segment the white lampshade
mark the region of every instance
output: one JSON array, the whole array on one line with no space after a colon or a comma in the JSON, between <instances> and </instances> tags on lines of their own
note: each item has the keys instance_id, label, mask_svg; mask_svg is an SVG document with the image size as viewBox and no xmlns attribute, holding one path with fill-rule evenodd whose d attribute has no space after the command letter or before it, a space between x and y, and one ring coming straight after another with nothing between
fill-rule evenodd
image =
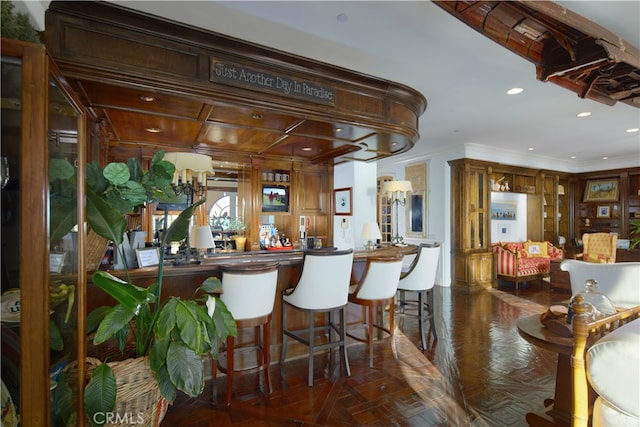
<instances>
[{"instance_id":1,"label":"white lampshade","mask_svg":"<svg viewBox=\"0 0 640 427\"><path fill-rule=\"evenodd\" d=\"M405 193L413 191L411 182L404 180L400 180L398 181L388 181L384 183L382 191L384 193L391 193L398 192Z\"/></svg>"},{"instance_id":2,"label":"white lampshade","mask_svg":"<svg viewBox=\"0 0 640 427\"><path fill-rule=\"evenodd\" d=\"M380 229L376 222L369 222L364 224L361 233L361 238L368 240L374 240L381 239L382 237Z\"/></svg>"},{"instance_id":3,"label":"white lampshade","mask_svg":"<svg viewBox=\"0 0 640 427\"><path fill-rule=\"evenodd\" d=\"M197 181L201 186L206 186L207 176L214 175L213 164L210 156L202 154L185 152L169 152L164 155L164 160L168 161L174 164L176 169L174 173L173 184L177 185L180 179L184 185L188 182Z\"/></svg>"},{"instance_id":4,"label":"white lampshade","mask_svg":"<svg viewBox=\"0 0 640 427\"><path fill-rule=\"evenodd\" d=\"M216 247L211 230L209 226L205 225L206 226L192 226L190 233L190 238L189 243L192 248L204 249Z\"/></svg>"}]
</instances>

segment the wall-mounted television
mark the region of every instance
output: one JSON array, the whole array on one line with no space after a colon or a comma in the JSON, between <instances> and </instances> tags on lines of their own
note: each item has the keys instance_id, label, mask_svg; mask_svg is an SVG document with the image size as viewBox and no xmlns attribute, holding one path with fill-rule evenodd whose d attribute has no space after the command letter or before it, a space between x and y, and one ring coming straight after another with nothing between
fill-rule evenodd
<instances>
[{"instance_id":1,"label":"wall-mounted television","mask_svg":"<svg viewBox=\"0 0 640 427\"><path fill-rule=\"evenodd\" d=\"M190 206L193 202L193 192L189 191L179 195L174 199L164 196L160 196L156 201L156 209L165 211L181 211L185 209Z\"/></svg>"},{"instance_id":2,"label":"wall-mounted television","mask_svg":"<svg viewBox=\"0 0 640 427\"><path fill-rule=\"evenodd\" d=\"M289 186L284 186L267 184L263 184L262 189L262 212L289 212Z\"/></svg>"}]
</instances>

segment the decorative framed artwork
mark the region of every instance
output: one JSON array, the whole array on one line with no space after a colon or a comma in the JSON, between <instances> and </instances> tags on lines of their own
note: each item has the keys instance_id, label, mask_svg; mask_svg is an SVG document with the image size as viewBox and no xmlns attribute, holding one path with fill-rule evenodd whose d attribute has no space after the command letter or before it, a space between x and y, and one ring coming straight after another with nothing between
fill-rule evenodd
<instances>
[{"instance_id":1,"label":"decorative framed artwork","mask_svg":"<svg viewBox=\"0 0 640 427\"><path fill-rule=\"evenodd\" d=\"M158 248L154 247L152 248L136 249L136 255L139 268L154 266L159 264L159 252Z\"/></svg>"},{"instance_id":2,"label":"decorative framed artwork","mask_svg":"<svg viewBox=\"0 0 640 427\"><path fill-rule=\"evenodd\" d=\"M503 201L492 202L491 207L491 220L506 220L517 221L517 201L505 200Z\"/></svg>"},{"instance_id":3,"label":"decorative framed artwork","mask_svg":"<svg viewBox=\"0 0 640 427\"><path fill-rule=\"evenodd\" d=\"M352 215L352 188L342 188L334 190L335 215L343 215L348 216Z\"/></svg>"},{"instance_id":4,"label":"decorative framed artwork","mask_svg":"<svg viewBox=\"0 0 640 427\"><path fill-rule=\"evenodd\" d=\"M427 187L426 183L427 175L427 165L424 161L420 163L409 165L405 167L405 178L411 182L413 191L406 195L406 227L407 237L420 238L425 238L427 235L426 220L427 204Z\"/></svg>"},{"instance_id":5,"label":"decorative framed artwork","mask_svg":"<svg viewBox=\"0 0 640 427\"><path fill-rule=\"evenodd\" d=\"M587 181L583 200L584 202L613 201L618 201L618 193L619 187L617 179L610 179L608 180L591 180Z\"/></svg>"},{"instance_id":6,"label":"decorative framed artwork","mask_svg":"<svg viewBox=\"0 0 640 427\"><path fill-rule=\"evenodd\" d=\"M597 209L597 218L610 218L610 206L606 205L607 206L598 206Z\"/></svg>"},{"instance_id":7,"label":"decorative framed artwork","mask_svg":"<svg viewBox=\"0 0 640 427\"><path fill-rule=\"evenodd\" d=\"M408 197L409 206L408 209L409 214L408 233L418 233L422 235L424 232L424 196L422 192L418 194L409 194Z\"/></svg>"}]
</instances>

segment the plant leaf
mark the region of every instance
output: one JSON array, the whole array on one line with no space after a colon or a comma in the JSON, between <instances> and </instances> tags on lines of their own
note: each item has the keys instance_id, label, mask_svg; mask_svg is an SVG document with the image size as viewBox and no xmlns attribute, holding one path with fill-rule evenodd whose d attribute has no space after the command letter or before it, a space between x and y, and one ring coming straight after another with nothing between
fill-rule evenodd
<instances>
[{"instance_id":1,"label":"plant leaf","mask_svg":"<svg viewBox=\"0 0 640 427\"><path fill-rule=\"evenodd\" d=\"M51 183L57 180L70 180L75 177L76 172L74 167L68 160L61 158L51 158L49 161L49 178Z\"/></svg>"},{"instance_id":2,"label":"plant leaf","mask_svg":"<svg viewBox=\"0 0 640 427\"><path fill-rule=\"evenodd\" d=\"M161 339L156 339L149 353L149 360L150 368L155 372L159 371L162 367L166 365L167 352L170 342L170 338L165 338Z\"/></svg>"},{"instance_id":3,"label":"plant leaf","mask_svg":"<svg viewBox=\"0 0 640 427\"><path fill-rule=\"evenodd\" d=\"M134 208L143 204L147 201L148 198L147 193L144 187L141 183L131 180L124 185L125 186L119 188L120 197L128 201ZM123 212L124 213L129 212L134 209Z\"/></svg>"},{"instance_id":4,"label":"plant leaf","mask_svg":"<svg viewBox=\"0 0 640 427\"><path fill-rule=\"evenodd\" d=\"M160 390L165 399L171 403L175 400L176 396L176 387L172 382L168 373L166 365L163 365L155 374L156 380L158 384Z\"/></svg>"},{"instance_id":5,"label":"plant leaf","mask_svg":"<svg viewBox=\"0 0 640 427\"><path fill-rule=\"evenodd\" d=\"M128 327L129 323L136 313L131 309L121 304L117 304L103 319L98 328L94 337L94 344L99 344L106 341L124 328Z\"/></svg>"},{"instance_id":6,"label":"plant leaf","mask_svg":"<svg viewBox=\"0 0 640 427\"><path fill-rule=\"evenodd\" d=\"M115 376L111 368L105 362L93 370L90 381L85 388L84 395L85 410L88 418L92 425L98 425L94 421L94 414L101 413L108 413L113 411L115 407L117 389ZM99 420L101 417L95 417Z\"/></svg>"},{"instance_id":7,"label":"plant leaf","mask_svg":"<svg viewBox=\"0 0 640 427\"><path fill-rule=\"evenodd\" d=\"M73 422L75 408L72 396L72 390L69 386L69 382L72 381L72 377L67 370L62 375L56 382L56 386L51 391L51 401L56 403L51 406L51 426L71 426L77 424Z\"/></svg>"},{"instance_id":8,"label":"plant leaf","mask_svg":"<svg viewBox=\"0 0 640 427\"><path fill-rule=\"evenodd\" d=\"M136 312L142 304L148 303L153 300L147 289L142 288L120 279L105 271L96 271L92 277L92 282L115 299L121 304Z\"/></svg>"},{"instance_id":9,"label":"plant leaf","mask_svg":"<svg viewBox=\"0 0 640 427\"><path fill-rule=\"evenodd\" d=\"M162 247L166 247L168 242L184 240L186 237L191 218L193 215L197 207L206 201L206 198L202 198L197 202L182 211L178 217L172 223L168 228L167 232L163 235Z\"/></svg>"},{"instance_id":10,"label":"plant leaf","mask_svg":"<svg viewBox=\"0 0 640 427\"><path fill-rule=\"evenodd\" d=\"M167 355L167 368L171 382L175 385L177 389L181 390L191 397L196 397L200 395L204 388L204 366L201 356L181 343L172 342L169 347Z\"/></svg>"},{"instance_id":11,"label":"plant leaf","mask_svg":"<svg viewBox=\"0 0 640 427\"><path fill-rule=\"evenodd\" d=\"M207 293L220 293L222 289L222 285L221 280L217 277L209 277L204 281L198 289L203 291Z\"/></svg>"},{"instance_id":12,"label":"plant leaf","mask_svg":"<svg viewBox=\"0 0 640 427\"><path fill-rule=\"evenodd\" d=\"M139 182L141 181L143 176L144 176L144 172L141 165L139 160L134 157L130 157L127 161L127 166L129 170L130 176L130 181L134 181Z\"/></svg>"},{"instance_id":13,"label":"plant leaf","mask_svg":"<svg viewBox=\"0 0 640 427\"><path fill-rule=\"evenodd\" d=\"M71 197L66 197L60 194L55 194L52 192L50 199L50 242L56 243L68 233L70 232L77 222L77 195L75 194Z\"/></svg>"},{"instance_id":14,"label":"plant leaf","mask_svg":"<svg viewBox=\"0 0 640 427\"><path fill-rule=\"evenodd\" d=\"M96 160L91 162L87 163L86 168L86 181L87 187L97 194L103 193L108 187L109 183L105 178L101 167Z\"/></svg>"},{"instance_id":15,"label":"plant leaf","mask_svg":"<svg viewBox=\"0 0 640 427\"><path fill-rule=\"evenodd\" d=\"M213 321L215 325L214 329L220 339L224 341L229 336L237 336L237 325L232 315L222 300L216 297L216 309L214 313Z\"/></svg>"},{"instance_id":16,"label":"plant leaf","mask_svg":"<svg viewBox=\"0 0 640 427\"><path fill-rule=\"evenodd\" d=\"M175 311L176 315L176 324L180 332L180 336L183 342L192 350L197 354L201 354L204 352L203 347L203 332L201 323L198 318L197 311L195 302L191 301L187 301L177 300Z\"/></svg>"},{"instance_id":17,"label":"plant leaf","mask_svg":"<svg viewBox=\"0 0 640 427\"><path fill-rule=\"evenodd\" d=\"M104 177L112 184L118 186L124 185L131 179L131 175L127 164L120 162L114 162L106 165L103 171Z\"/></svg>"},{"instance_id":18,"label":"plant leaf","mask_svg":"<svg viewBox=\"0 0 640 427\"><path fill-rule=\"evenodd\" d=\"M164 338L169 336L173 330L176 324L176 312L177 298L170 298L164 305L161 309L156 324L155 330L156 340L159 338Z\"/></svg>"},{"instance_id":19,"label":"plant leaf","mask_svg":"<svg viewBox=\"0 0 640 427\"><path fill-rule=\"evenodd\" d=\"M87 316L86 327L87 333L93 332L99 325L99 324L105 316L112 308L112 306L102 306L95 309Z\"/></svg>"},{"instance_id":20,"label":"plant leaf","mask_svg":"<svg viewBox=\"0 0 640 427\"><path fill-rule=\"evenodd\" d=\"M115 209L100 196L94 192L89 188L87 188L86 201L87 220L92 229L99 235L107 239L112 241L117 245L121 245L127 225L127 221L121 213Z\"/></svg>"}]
</instances>

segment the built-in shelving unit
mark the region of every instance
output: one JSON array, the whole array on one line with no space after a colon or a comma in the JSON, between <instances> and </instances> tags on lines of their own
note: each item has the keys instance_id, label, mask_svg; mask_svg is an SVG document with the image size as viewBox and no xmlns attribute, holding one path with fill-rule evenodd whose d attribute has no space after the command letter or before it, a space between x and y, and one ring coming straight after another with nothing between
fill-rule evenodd
<instances>
[{"instance_id":1,"label":"built-in shelving unit","mask_svg":"<svg viewBox=\"0 0 640 427\"><path fill-rule=\"evenodd\" d=\"M572 177L575 184L576 192L574 199L576 211L574 229L574 237L577 241L584 233L601 232L617 233L620 239L629 239L630 222L635 219L640 219L640 196L638 192L640 188L640 168L616 170L582 174ZM609 190L609 185L614 185L616 190Z\"/></svg>"}]
</instances>

